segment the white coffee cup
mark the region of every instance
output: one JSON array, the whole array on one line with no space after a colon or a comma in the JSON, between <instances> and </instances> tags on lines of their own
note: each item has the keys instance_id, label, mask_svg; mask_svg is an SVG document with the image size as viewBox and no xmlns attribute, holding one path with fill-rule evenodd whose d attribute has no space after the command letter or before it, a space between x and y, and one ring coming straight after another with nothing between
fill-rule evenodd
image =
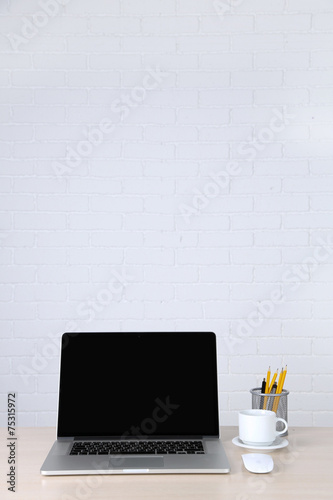
<instances>
[{"instance_id":1,"label":"white coffee cup","mask_svg":"<svg viewBox=\"0 0 333 500\"><path fill-rule=\"evenodd\" d=\"M270 445L275 441L276 437L285 433L288 428L288 423L284 419L276 417L276 413L268 410L252 409L239 411L239 437L244 444L259 446L266 446ZM276 425L278 421L284 422L285 428L281 431L276 431Z\"/></svg>"}]
</instances>

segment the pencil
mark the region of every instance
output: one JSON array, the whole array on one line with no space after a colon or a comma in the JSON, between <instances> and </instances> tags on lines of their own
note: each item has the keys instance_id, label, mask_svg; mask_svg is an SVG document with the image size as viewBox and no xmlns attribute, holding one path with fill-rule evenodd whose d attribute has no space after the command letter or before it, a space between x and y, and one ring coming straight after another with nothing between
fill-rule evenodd
<instances>
[{"instance_id":1,"label":"pencil","mask_svg":"<svg viewBox=\"0 0 333 500\"><path fill-rule=\"evenodd\" d=\"M280 375L278 387L276 393L278 394L282 394L283 387L287 372L287 364L284 370L282 369L281 375ZM280 397L276 397L274 403L273 407L273 411L277 412Z\"/></svg>"},{"instance_id":2,"label":"pencil","mask_svg":"<svg viewBox=\"0 0 333 500\"><path fill-rule=\"evenodd\" d=\"M268 393L270 393L272 389L274 383L277 377L278 373L278 368L274 374L271 384L270 384Z\"/></svg>"},{"instance_id":3,"label":"pencil","mask_svg":"<svg viewBox=\"0 0 333 500\"><path fill-rule=\"evenodd\" d=\"M266 394L269 394L270 376L271 376L270 365L267 372L266 382L265 391ZM266 409L267 403L268 398L266 397L265 396L263 407L263 409Z\"/></svg>"},{"instance_id":4,"label":"pencil","mask_svg":"<svg viewBox=\"0 0 333 500\"><path fill-rule=\"evenodd\" d=\"M266 386L266 382L265 377L262 382L261 393L261 394L265 393ZM262 409L264 404L264 397L261 396L260 399L260 409Z\"/></svg>"},{"instance_id":5,"label":"pencil","mask_svg":"<svg viewBox=\"0 0 333 500\"><path fill-rule=\"evenodd\" d=\"M280 393L280 391L282 383L284 371L282 367L282 369L278 380L276 394Z\"/></svg>"},{"instance_id":6,"label":"pencil","mask_svg":"<svg viewBox=\"0 0 333 500\"><path fill-rule=\"evenodd\" d=\"M287 372L287 364L284 371L284 372L281 388L281 394L283 389L283 388Z\"/></svg>"},{"instance_id":7,"label":"pencil","mask_svg":"<svg viewBox=\"0 0 333 500\"><path fill-rule=\"evenodd\" d=\"M270 385L270 377L271 375L270 366L269 366L266 379L266 393L268 392L267 388L268 389Z\"/></svg>"},{"instance_id":8,"label":"pencil","mask_svg":"<svg viewBox=\"0 0 333 500\"><path fill-rule=\"evenodd\" d=\"M277 386L276 382L275 381L272 387L272 389L270 393L271 394L273 395L276 394ZM275 400L277 398L270 398L268 410L272 410L274 404L273 399Z\"/></svg>"}]
</instances>

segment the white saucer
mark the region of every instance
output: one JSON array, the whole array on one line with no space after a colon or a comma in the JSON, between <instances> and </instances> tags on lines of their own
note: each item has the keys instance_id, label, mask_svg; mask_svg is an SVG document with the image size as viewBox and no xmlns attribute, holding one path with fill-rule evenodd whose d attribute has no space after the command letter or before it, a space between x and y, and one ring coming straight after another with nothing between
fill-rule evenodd
<instances>
[{"instance_id":1,"label":"white saucer","mask_svg":"<svg viewBox=\"0 0 333 500\"><path fill-rule=\"evenodd\" d=\"M274 450L286 447L289 443L288 440L280 437L277 437L275 441L270 445L257 446L255 445L248 445L244 443L240 440L239 436L236 437L232 439L233 444L240 447L259 450Z\"/></svg>"}]
</instances>

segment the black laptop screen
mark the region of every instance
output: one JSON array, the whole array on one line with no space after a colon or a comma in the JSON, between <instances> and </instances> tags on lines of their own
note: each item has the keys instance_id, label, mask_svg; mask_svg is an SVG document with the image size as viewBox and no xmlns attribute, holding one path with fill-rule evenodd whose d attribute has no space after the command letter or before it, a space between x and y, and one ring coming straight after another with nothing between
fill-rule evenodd
<instances>
[{"instance_id":1,"label":"black laptop screen","mask_svg":"<svg viewBox=\"0 0 333 500\"><path fill-rule=\"evenodd\" d=\"M186 436L219 436L216 343L215 334L210 332L161 332L157 333L65 333L62 338L61 367L58 416L58 437L81 436L97 437Z\"/></svg>"}]
</instances>

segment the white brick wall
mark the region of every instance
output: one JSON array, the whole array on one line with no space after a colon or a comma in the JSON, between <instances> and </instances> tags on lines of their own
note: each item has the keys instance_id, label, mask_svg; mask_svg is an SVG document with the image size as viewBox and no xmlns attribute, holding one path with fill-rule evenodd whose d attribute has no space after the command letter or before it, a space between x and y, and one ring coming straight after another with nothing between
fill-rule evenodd
<instances>
[{"instance_id":1,"label":"white brick wall","mask_svg":"<svg viewBox=\"0 0 333 500\"><path fill-rule=\"evenodd\" d=\"M332 132L333 94L333 8L331 0L167 0L27 0L3 1L0 7L0 225L1 424L5 424L5 395L8 390L18 391L19 425L55 425L59 338L65 330L214 330L218 336L221 423L235 425L237 410L250 405L249 388L259 385L267 367L288 364L287 388L291 390L289 420L292 425L332 425L333 407L329 396L332 392L333 208Z\"/></svg>"}]
</instances>

